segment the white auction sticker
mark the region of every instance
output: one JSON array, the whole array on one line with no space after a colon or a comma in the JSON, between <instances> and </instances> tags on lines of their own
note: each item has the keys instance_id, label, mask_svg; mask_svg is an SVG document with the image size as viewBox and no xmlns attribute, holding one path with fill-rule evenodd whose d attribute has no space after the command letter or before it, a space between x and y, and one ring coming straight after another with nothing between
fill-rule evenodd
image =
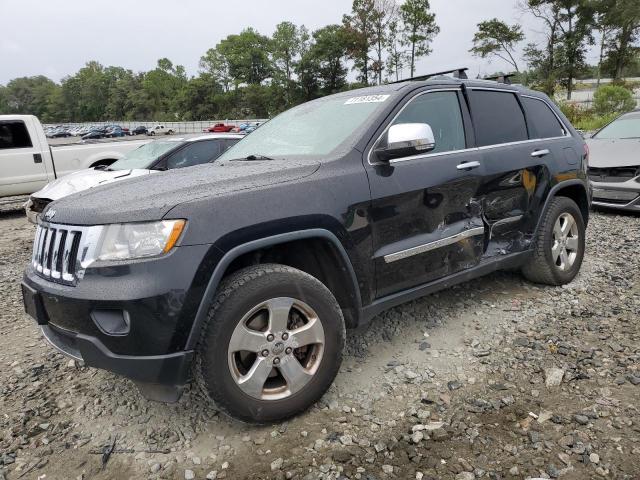
<instances>
[{"instance_id":1,"label":"white auction sticker","mask_svg":"<svg viewBox=\"0 0 640 480\"><path fill-rule=\"evenodd\" d=\"M385 101L391 95L370 95L366 96L354 97L348 99L344 104L347 105L351 104L370 103L380 103Z\"/></svg>"}]
</instances>

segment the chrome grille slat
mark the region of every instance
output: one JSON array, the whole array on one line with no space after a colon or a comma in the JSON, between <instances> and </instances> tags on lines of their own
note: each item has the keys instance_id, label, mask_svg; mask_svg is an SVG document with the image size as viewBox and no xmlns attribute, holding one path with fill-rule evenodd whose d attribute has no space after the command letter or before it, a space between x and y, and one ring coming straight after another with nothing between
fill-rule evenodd
<instances>
[{"instance_id":1,"label":"chrome grille slat","mask_svg":"<svg viewBox=\"0 0 640 480\"><path fill-rule=\"evenodd\" d=\"M96 234L101 227L81 227L42 223L37 226L34 242L32 260L33 268L38 275L53 282L74 285L84 274L84 267L90 263L81 266L80 252L93 253Z\"/></svg>"},{"instance_id":2,"label":"chrome grille slat","mask_svg":"<svg viewBox=\"0 0 640 480\"><path fill-rule=\"evenodd\" d=\"M56 229L49 229L47 238L44 249L42 266L43 268L42 274L48 278L51 274L51 257L52 251L57 233Z\"/></svg>"}]
</instances>

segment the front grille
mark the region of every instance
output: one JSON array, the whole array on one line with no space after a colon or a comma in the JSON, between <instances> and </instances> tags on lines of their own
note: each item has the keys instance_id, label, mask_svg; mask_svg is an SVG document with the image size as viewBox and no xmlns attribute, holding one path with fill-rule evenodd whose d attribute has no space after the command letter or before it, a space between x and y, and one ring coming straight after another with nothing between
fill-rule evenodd
<instances>
[{"instance_id":1,"label":"front grille","mask_svg":"<svg viewBox=\"0 0 640 480\"><path fill-rule=\"evenodd\" d=\"M627 201L629 200L616 199L612 199L593 197L593 201L600 203L614 204L619 205L626 205L631 202Z\"/></svg>"},{"instance_id":2,"label":"front grille","mask_svg":"<svg viewBox=\"0 0 640 480\"><path fill-rule=\"evenodd\" d=\"M588 167L588 174L591 181L596 182L603 182L614 183L625 182L634 178L640 176L640 166L631 166L627 167L618 167L602 168Z\"/></svg>"},{"instance_id":3,"label":"front grille","mask_svg":"<svg viewBox=\"0 0 640 480\"><path fill-rule=\"evenodd\" d=\"M63 225L46 225L42 224L37 227L34 243L32 262L33 267L38 275L56 283L75 284L77 278L79 261L78 254L83 233L81 229Z\"/></svg>"}]
</instances>

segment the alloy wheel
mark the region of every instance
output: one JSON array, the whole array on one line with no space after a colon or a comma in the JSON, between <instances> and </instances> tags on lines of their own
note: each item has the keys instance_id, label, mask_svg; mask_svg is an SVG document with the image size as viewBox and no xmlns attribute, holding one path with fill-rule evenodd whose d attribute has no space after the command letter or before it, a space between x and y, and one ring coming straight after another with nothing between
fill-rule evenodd
<instances>
[{"instance_id":1,"label":"alloy wheel","mask_svg":"<svg viewBox=\"0 0 640 480\"><path fill-rule=\"evenodd\" d=\"M228 348L228 364L232 377L240 389L249 396L262 400L277 400L286 398L298 392L309 383L317 371L323 356L325 338L323 325L315 311L307 304L297 299L286 297L280 297L267 300L255 306L239 321L232 334Z\"/></svg>"},{"instance_id":2,"label":"alloy wheel","mask_svg":"<svg viewBox=\"0 0 640 480\"><path fill-rule=\"evenodd\" d=\"M579 234L577 222L571 214L565 212L558 217L555 223L553 231L553 242L551 250L552 258L555 264L560 270L565 271L572 267L578 255L579 243Z\"/></svg>"}]
</instances>

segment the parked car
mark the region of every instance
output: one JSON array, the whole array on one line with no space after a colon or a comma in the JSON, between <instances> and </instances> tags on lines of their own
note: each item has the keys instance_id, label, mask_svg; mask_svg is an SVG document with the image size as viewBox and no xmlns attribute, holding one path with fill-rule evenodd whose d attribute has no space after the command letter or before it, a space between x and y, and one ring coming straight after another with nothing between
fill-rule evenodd
<instances>
[{"instance_id":1,"label":"parked car","mask_svg":"<svg viewBox=\"0 0 640 480\"><path fill-rule=\"evenodd\" d=\"M222 123L218 123L211 126L204 130L205 131L219 133L227 132L231 132L235 127L234 125L227 125Z\"/></svg>"},{"instance_id":2,"label":"parked car","mask_svg":"<svg viewBox=\"0 0 640 480\"><path fill-rule=\"evenodd\" d=\"M597 207L640 212L640 109L622 115L594 134L587 142L590 149L590 157L588 173L592 189L593 205Z\"/></svg>"},{"instance_id":3,"label":"parked car","mask_svg":"<svg viewBox=\"0 0 640 480\"><path fill-rule=\"evenodd\" d=\"M69 356L134 379L145 395L158 400L175 401L193 372L196 384L226 412L245 421L273 422L302 412L323 395L340 369L346 328L365 324L384 309L500 269L520 269L534 283L565 285L577 275L583 259L589 209L586 144L553 102L542 93L496 82L438 77L367 88L324 97L283 112L232 147L212 164L143 176L68 196L47 206L36 234L32 263L26 269L22 286L26 311L37 320L47 340Z\"/></svg>"},{"instance_id":4,"label":"parked car","mask_svg":"<svg viewBox=\"0 0 640 480\"><path fill-rule=\"evenodd\" d=\"M62 127L58 127L48 132L47 137L50 138L67 138L73 135L67 130L68 129Z\"/></svg>"},{"instance_id":5,"label":"parked car","mask_svg":"<svg viewBox=\"0 0 640 480\"><path fill-rule=\"evenodd\" d=\"M108 137L107 136L107 130L103 128L94 128L87 133L81 136L81 139L84 140L100 139Z\"/></svg>"},{"instance_id":6,"label":"parked car","mask_svg":"<svg viewBox=\"0 0 640 480\"><path fill-rule=\"evenodd\" d=\"M42 126L35 116L27 115L0 115L0 197L30 194L40 189L51 181L77 170L103 165L109 165L122 158L130 151L150 141L149 139L120 142L102 142L93 144L49 145Z\"/></svg>"},{"instance_id":7,"label":"parked car","mask_svg":"<svg viewBox=\"0 0 640 480\"><path fill-rule=\"evenodd\" d=\"M135 127L131 132L132 135L139 135L144 134L146 135L148 131L146 127L144 126L137 126L139 127Z\"/></svg>"},{"instance_id":8,"label":"parked car","mask_svg":"<svg viewBox=\"0 0 640 480\"><path fill-rule=\"evenodd\" d=\"M169 135L174 133L174 130L163 125L156 125L149 129L148 128L147 135L153 136L162 134Z\"/></svg>"},{"instance_id":9,"label":"parked car","mask_svg":"<svg viewBox=\"0 0 640 480\"><path fill-rule=\"evenodd\" d=\"M40 190L32 194L25 206L25 210L28 220L36 224L38 216L49 203L74 193L110 183L155 172L188 167L212 161L216 159L227 149L244 137L240 135L226 134L213 134L203 135L198 135L158 140L145 144L130 152L123 158L108 166L103 165L75 172L53 181Z\"/></svg>"},{"instance_id":10,"label":"parked car","mask_svg":"<svg viewBox=\"0 0 640 480\"><path fill-rule=\"evenodd\" d=\"M126 132L119 126L111 126L113 127L108 127L105 131L105 137L110 138L122 137L127 136L127 132Z\"/></svg>"}]
</instances>

